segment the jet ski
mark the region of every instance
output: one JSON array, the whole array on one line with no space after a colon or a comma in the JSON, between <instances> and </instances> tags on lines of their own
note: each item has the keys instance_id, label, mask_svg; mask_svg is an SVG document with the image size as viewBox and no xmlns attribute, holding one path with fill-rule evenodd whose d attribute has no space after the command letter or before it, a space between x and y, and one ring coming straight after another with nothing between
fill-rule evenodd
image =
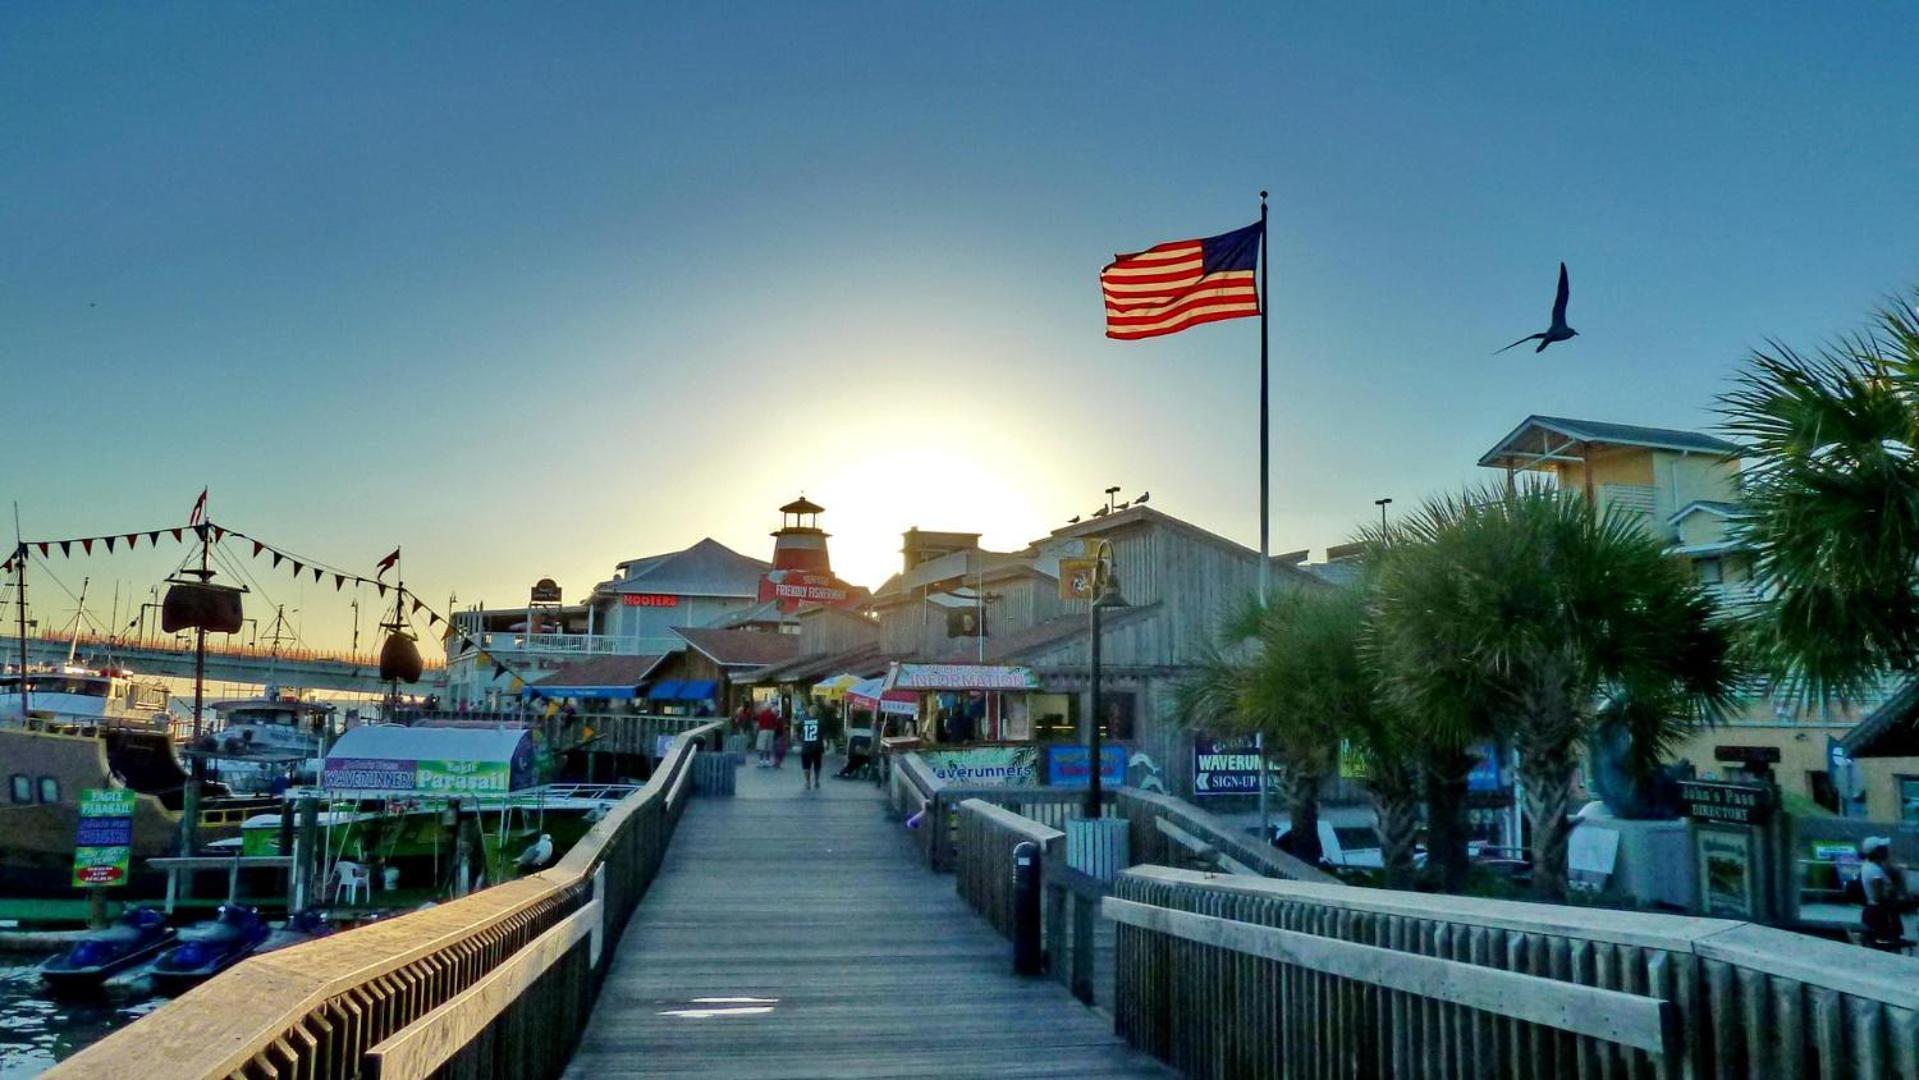
<instances>
[{"instance_id":1,"label":"jet ski","mask_svg":"<svg viewBox=\"0 0 1919 1080\"><path fill-rule=\"evenodd\" d=\"M178 932L167 924L164 915L149 908L133 907L124 912L116 924L79 940L66 952L48 959L39 967L40 976L50 989L57 991L97 987L108 978L153 956L175 942Z\"/></svg>"},{"instance_id":2,"label":"jet ski","mask_svg":"<svg viewBox=\"0 0 1919 1080\"><path fill-rule=\"evenodd\" d=\"M310 909L291 916L281 924L272 928L271 933L254 954L260 955L334 933L338 929L321 910Z\"/></svg>"},{"instance_id":3,"label":"jet ski","mask_svg":"<svg viewBox=\"0 0 1919 1080\"><path fill-rule=\"evenodd\" d=\"M179 944L160 955L148 971L156 989L168 992L178 991L218 973L254 952L269 936L271 928L254 907L235 904L221 904L215 919L180 933Z\"/></svg>"}]
</instances>

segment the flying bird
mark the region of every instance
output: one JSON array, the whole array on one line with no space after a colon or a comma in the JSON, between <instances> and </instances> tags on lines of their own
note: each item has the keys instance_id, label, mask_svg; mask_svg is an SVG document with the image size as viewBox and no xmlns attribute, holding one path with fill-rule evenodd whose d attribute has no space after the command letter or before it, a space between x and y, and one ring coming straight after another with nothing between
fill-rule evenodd
<instances>
[{"instance_id":1,"label":"flying bird","mask_svg":"<svg viewBox=\"0 0 1919 1080\"><path fill-rule=\"evenodd\" d=\"M527 847L515 860L515 867L524 870L538 869L553 857L553 845L549 834L541 834L538 840Z\"/></svg>"},{"instance_id":2,"label":"flying bird","mask_svg":"<svg viewBox=\"0 0 1919 1080\"><path fill-rule=\"evenodd\" d=\"M1497 351L1496 355L1527 341L1539 340L1540 344L1536 347L1535 352L1542 352L1549 344L1567 340L1578 335L1566 322L1566 310L1569 297L1569 282L1566 265L1562 262L1560 266L1557 294L1552 313L1552 323L1547 331L1526 336Z\"/></svg>"}]
</instances>

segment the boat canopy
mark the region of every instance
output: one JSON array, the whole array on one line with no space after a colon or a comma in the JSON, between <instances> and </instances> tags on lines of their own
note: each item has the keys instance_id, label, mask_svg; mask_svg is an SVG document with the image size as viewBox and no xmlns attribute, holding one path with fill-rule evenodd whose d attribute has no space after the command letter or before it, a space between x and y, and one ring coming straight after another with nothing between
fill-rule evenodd
<instances>
[{"instance_id":1,"label":"boat canopy","mask_svg":"<svg viewBox=\"0 0 1919 1080\"><path fill-rule=\"evenodd\" d=\"M322 788L362 792L455 795L500 793L537 784L535 750L530 733L524 730L371 725L355 728L342 735L327 752Z\"/></svg>"}]
</instances>

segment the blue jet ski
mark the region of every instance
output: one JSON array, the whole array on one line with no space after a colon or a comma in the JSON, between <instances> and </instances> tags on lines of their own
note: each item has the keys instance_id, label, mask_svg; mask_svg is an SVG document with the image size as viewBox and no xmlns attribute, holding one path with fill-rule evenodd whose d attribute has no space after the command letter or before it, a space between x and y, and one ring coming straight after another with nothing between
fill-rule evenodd
<instances>
[{"instance_id":1,"label":"blue jet ski","mask_svg":"<svg viewBox=\"0 0 1919 1080\"><path fill-rule=\"evenodd\" d=\"M66 952L46 960L39 969L42 980L53 990L73 990L97 987L112 975L142 962L175 942L178 932L167 924L164 915L149 908L135 907L125 911L115 925L79 940Z\"/></svg>"},{"instance_id":2,"label":"blue jet ski","mask_svg":"<svg viewBox=\"0 0 1919 1080\"><path fill-rule=\"evenodd\" d=\"M338 928L331 923L326 913L315 909L309 909L291 916L278 926L272 928L270 935L255 952L256 956L334 933Z\"/></svg>"},{"instance_id":3,"label":"blue jet ski","mask_svg":"<svg viewBox=\"0 0 1919 1080\"><path fill-rule=\"evenodd\" d=\"M180 943L159 956L148 971L156 988L168 992L178 991L218 973L254 952L269 936L271 929L255 908L236 904L221 904L214 920L186 930L179 935Z\"/></svg>"}]
</instances>

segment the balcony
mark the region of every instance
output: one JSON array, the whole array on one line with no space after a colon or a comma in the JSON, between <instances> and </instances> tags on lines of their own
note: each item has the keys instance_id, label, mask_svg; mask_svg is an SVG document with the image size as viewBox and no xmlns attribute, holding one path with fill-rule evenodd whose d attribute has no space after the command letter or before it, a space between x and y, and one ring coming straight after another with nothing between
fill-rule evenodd
<instances>
[{"instance_id":1,"label":"balcony","mask_svg":"<svg viewBox=\"0 0 1919 1080\"><path fill-rule=\"evenodd\" d=\"M544 654L577 657L608 655L654 655L675 651L685 645L684 640L674 636L656 637L622 636L555 633L523 633L494 632L480 635L481 648L498 653Z\"/></svg>"}]
</instances>

